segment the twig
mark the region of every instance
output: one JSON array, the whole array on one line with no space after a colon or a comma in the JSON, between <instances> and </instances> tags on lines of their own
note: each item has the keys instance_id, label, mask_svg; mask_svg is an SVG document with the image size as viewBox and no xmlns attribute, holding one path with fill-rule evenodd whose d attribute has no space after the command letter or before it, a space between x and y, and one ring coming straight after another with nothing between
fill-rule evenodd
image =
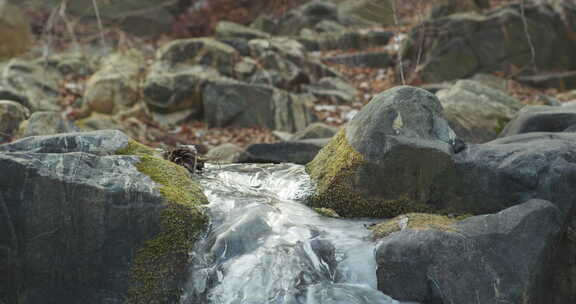
<instances>
[{"instance_id":1,"label":"twig","mask_svg":"<svg viewBox=\"0 0 576 304\"><path fill-rule=\"evenodd\" d=\"M102 47L105 48L106 44L103 27L102 22L100 15L99 8L97 4L96 0L92 0L92 2L95 12L99 29L101 38Z\"/></svg>"},{"instance_id":2,"label":"twig","mask_svg":"<svg viewBox=\"0 0 576 304\"><path fill-rule=\"evenodd\" d=\"M536 65L536 60L535 62L536 57L536 53L532 38L529 32L527 18L526 20L525 11L525 0L521 0L520 6L521 8L521 18L523 23L524 29L525 34L530 48L531 58L531 62L534 68Z\"/></svg>"},{"instance_id":3,"label":"twig","mask_svg":"<svg viewBox=\"0 0 576 304\"><path fill-rule=\"evenodd\" d=\"M399 47L398 53L397 51L398 58L398 62L400 69L400 73L403 86L404 85L406 85L406 78L405 80L403 61L402 55L402 51ZM396 27L400 26L399 25L397 13L396 4L396 0L390 0L391 5L392 7L394 22ZM398 37L399 30L398 32L397 30L396 37ZM396 41L397 44L400 41Z\"/></svg>"}]
</instances>

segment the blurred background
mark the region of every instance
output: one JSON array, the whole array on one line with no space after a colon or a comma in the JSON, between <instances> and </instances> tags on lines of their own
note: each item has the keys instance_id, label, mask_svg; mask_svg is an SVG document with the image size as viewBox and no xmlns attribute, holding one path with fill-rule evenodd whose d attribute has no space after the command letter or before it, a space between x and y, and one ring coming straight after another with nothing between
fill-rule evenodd
<instances>
[{"instance_id":1,"label":"blurred background","mask_svg":"<svg viewBox=\"0 0 576 304\"><path fill-rule=\"evenodd\" d=\"M338 129L345 124L377 93L397 85L419 86L437 95L453 128L464 141L478 143L495 139L508 123L525 105L561 106L576 100L576 2L569 0L170 0L0 0L0 134L0 144L23 137L82 130L119 129L147 145L196 144L209 158L223 162L308 162Z\"/></svg>"}]
</instances>

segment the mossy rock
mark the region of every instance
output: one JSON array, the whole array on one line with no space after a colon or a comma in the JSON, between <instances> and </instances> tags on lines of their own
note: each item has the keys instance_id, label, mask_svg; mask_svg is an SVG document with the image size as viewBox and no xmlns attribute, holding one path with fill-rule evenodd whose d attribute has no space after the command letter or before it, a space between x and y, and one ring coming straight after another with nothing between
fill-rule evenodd
<instances>
[{"instance_id":1,"label":"mossy rock","mask_svg":"<svg viewBox=\"0 0 576 304\"><path fill-rule=\"evenodd\" d=\"M423 212L431 209L430 207L403 197L397 199L387 200L374 197L367 197L360 195L355 187L355 173L362 165L366 163L362 155L351 146L346 139L346 131L343 127L327 146L322 149L313 161L306 166L306 170L317 184L316 194L311 197L310 202L313 207L331 209L343 217L391 217L410 212Z\"/></svg>"},{"instance_id":2,"label":"mossy rock","mask_svg":"<svg viewBox=\"0 0 576 304\"><path fill-rule=\"evenodd\" d=\"M178 285L185 277L187 273L188 255L196 239L206 229L207 217L201 210L201 206L208 203L199 185L193 181L185 168L156 156L156 151L132 140L127 147L117 152L117 154L140 156L140 161L136 166L139 171L148 176L159 185L158 188L165 200L164 208L160 214L160 232L152 239L146 241L136 254L133 262L127 303L169 303L176 302L180 295Z\"/></svg>"},{"instance_id":3,"label":"mossy rock","mask_svg":"<svg viewBox=\"0 0 576 304\"><path fill-rule=\"evenodd\" d=\"M456 231L451 225L464 217L451 217L443 215L422 213L408 213L410 214L401 215L386 221L382 222L369 228L373 231L373 235L376 240L387 236L394 232L405 229L424 230L432 229L446 231Z\"/></svg>"}]
</instances>

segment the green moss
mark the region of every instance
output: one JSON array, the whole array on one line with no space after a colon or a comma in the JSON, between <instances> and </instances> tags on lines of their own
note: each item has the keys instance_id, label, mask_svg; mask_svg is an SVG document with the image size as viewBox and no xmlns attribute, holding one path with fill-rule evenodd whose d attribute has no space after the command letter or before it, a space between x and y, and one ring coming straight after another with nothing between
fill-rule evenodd
<instances>
[{"instance_id":1,"label":"green moss","mask_svg":"<svg viewBox=\"0 0 576 304\"><path fill-rule=\"evenodd\" d=\"M159 185L159 190L165 199L165 206L160 215L160 231L154 238L146 241L136 254L134 259L130 277L131 281L128 293L128 303L169 303L176 302L179 296L178 284L184 277L187 272L188 254L192 248L193 242L204 229L207 222L206 216L200 211L200 206L207 203L207 199L202 192L200 186L192 180L185 168L155 156L155 150L132 140L127 147L117 152L117 154L140 156L140 161L136 166L139 171L148 176Z\"/></svg>"},{"instance_id":2,"label":"green moss","mask_svg":"<svg viewBox=\"0 0 576 304\"><path fill-rule=\"evenodd\" d=\"M343 217L392 217L411 212L431 212L431 207L421 203L417 203L405 197L389 200L384 200L380 198L371 198L359 195L355 188L355 172L366 163L362 155L353 148L346 140L344 127L342 128L329 144L320 151L313 161L306 166L306 170L317 184L316 194L311 197L310 203L313 207L333 209L338 214Z\"/></svg>"},{"instance_id":3,"label":"green moss","mask_svg":"<svg viewBox=\"0 0 576 304\"><path fill-rule=\"evenodd\" d=\"M406 228L416 230L422 230L433 229L447 231L453 231L452 225L460 219L442 215L419 213L408 213L380 223L371 227L375 239L379 239L385 237L394 232L402 230L401 229L400 225L402 221L406 221Z\"/></svg>"}]
</instances>

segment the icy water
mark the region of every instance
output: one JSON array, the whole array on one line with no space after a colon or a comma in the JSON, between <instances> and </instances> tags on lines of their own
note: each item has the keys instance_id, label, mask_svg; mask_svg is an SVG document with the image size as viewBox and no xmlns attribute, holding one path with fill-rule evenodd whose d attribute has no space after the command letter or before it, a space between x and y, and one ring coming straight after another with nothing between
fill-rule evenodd
<instances>
[{"instance_id":1,"label":"icy water","mask_svg":"<svg viewBox=\"0 0 576 304\"><path fill-rule=\"evenodd\" d=\"M208 207L211 220L211 227L205 236L197 243L191 255L192 265L181 302L187 304L197 303L232 304L349 304L400 303L376 290L374 243L370 241L369 231L365 227L370 221L335 219L321 216L302 203L311 188L311 183L302 166L289 164L275 165L257 165L235 164L208 167L200 181L210 202Z\"/></svg>"}]
</instances>

